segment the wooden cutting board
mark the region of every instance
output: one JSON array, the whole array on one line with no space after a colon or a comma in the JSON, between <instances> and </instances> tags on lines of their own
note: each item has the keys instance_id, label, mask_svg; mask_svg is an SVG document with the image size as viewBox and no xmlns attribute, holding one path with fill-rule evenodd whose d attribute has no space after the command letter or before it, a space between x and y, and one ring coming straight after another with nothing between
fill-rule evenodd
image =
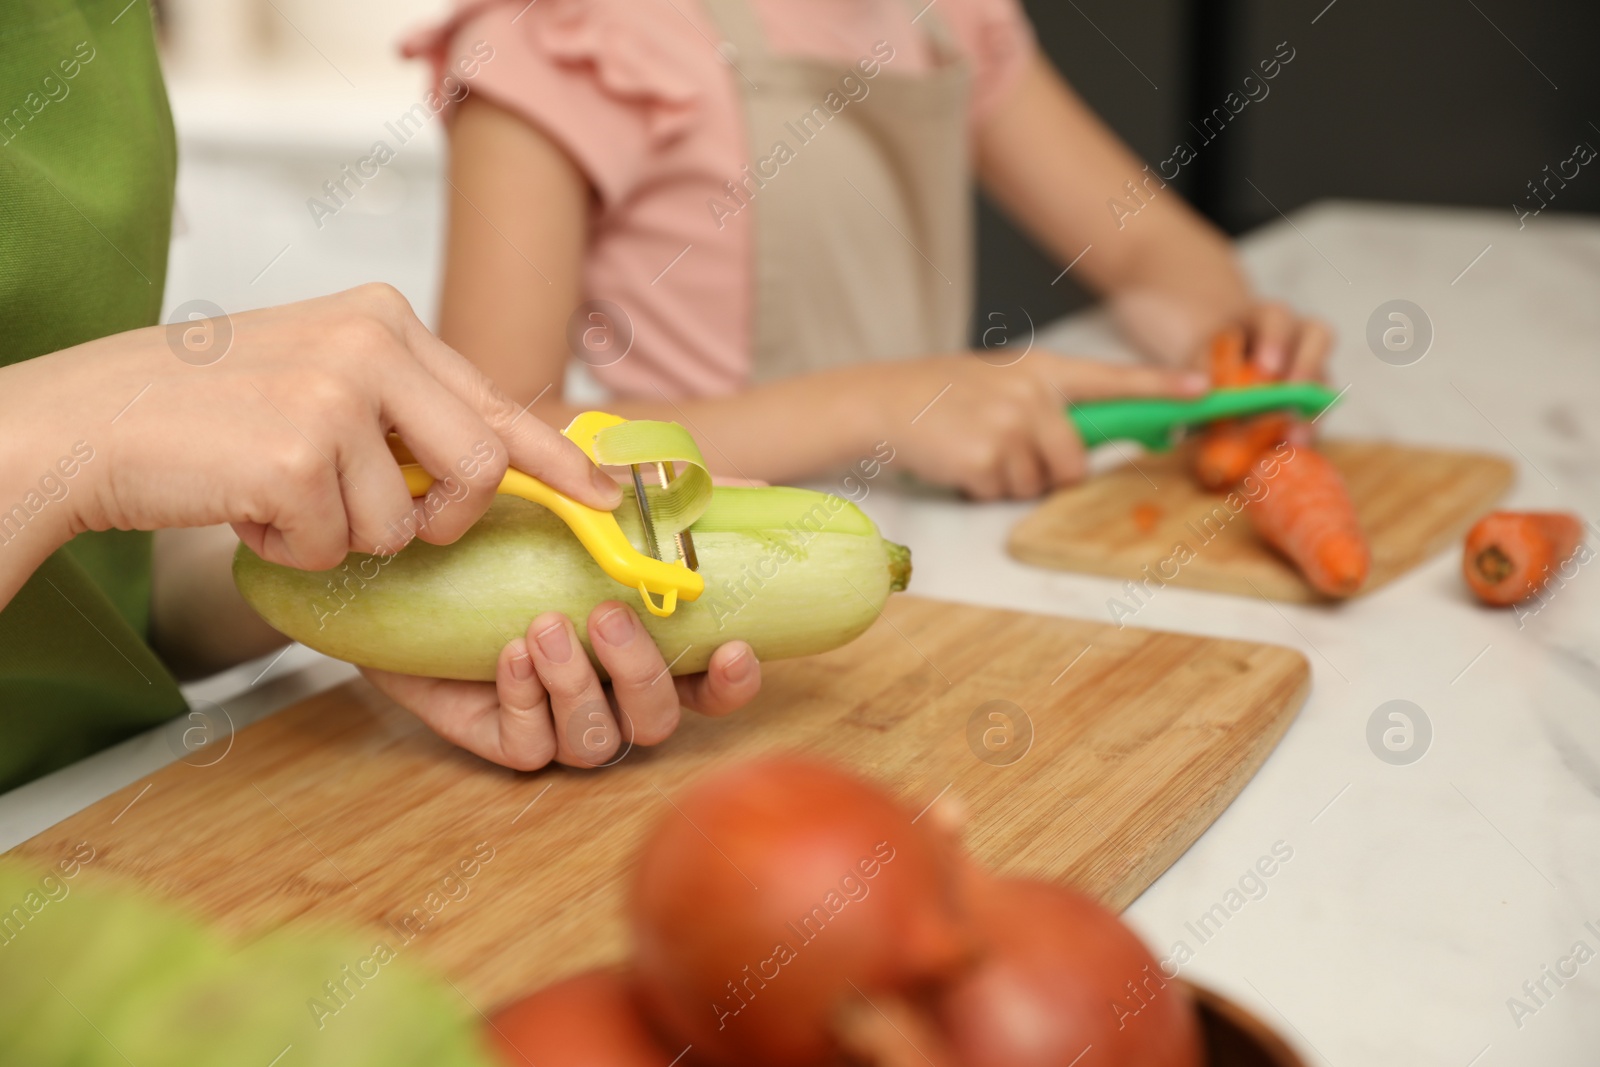
<instances>
[{"instance_id":1,"label":"wooden cutting board","mask_svg":"<svg viewBox=\"0 0 1600 1067\"><path fill-rule=\"evenodd\" d=\"M17 853L50 863L87 839L97 851L92 869L132 880L240 934L311 921L357 927L443 971L480 1009L565 974L625 954L621 907L630 859L648 826L673 812L667 797L710 768L770 750L798 750L853 766L921 809L945 793L957 795L969 811L968 843L993 868L1069 880L1121 909L1167 868L1239 793L1292 720L1308 692L1308 663L1291 649L955 605L900 595L861 640L824 656L766 665L762 696L740 714L717 721L690 715L668 744L632 751L608 770L513 774L448 746L362 681L328 691L239 732L226 756L208 767L173 764L18 846ZM443 880L463 860L478 861L474 878Z\"/></svg>"},{"instance_id":2,"label":"wooden cutting board","mask_svg":"<svg viewBox=\"0 0 1600 1067\"><path fill-rule=\"evenodd\" d=\"M1043 567L1129 579L1155 589L1163 583L1292 602L1323 600L1291 566L1257 538L1246 515L1229 510L1224 495L1205 492L1189 476L1187 453L1181 450L1163 455L1147 455L1078 486L1055 493L1014 528L1007 549L1018 560ZM1514 479L1514 468L1500 457L1372 442L1332 441L1317 446L1341 470L1372 549L1372 572L1361 593L1368 593L1446 549L1456 548L1468 528L1500 499ZM1130 596L1122 598L1130 611L1140 605ZM1147 528L1136 521L1141 504Z\"/></svg>"}]
</instances>

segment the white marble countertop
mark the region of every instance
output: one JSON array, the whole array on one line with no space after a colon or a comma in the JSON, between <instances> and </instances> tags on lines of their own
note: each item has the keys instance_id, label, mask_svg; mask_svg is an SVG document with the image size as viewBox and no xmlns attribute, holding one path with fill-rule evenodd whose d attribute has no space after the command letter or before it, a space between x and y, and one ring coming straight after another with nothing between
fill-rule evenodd
<instances>
[{"instance_id":1,"label":"white marble countertop","mask_svg":"<svg viewBox=\"0 0 1600 1067\"><path fill-rule=\"evenodd\" d=\"M1128 912L1162 957L1182 941L1192 956L1182 973L1232 993L1274 1023L1315 1062L1344 1067L1594 1063L1600 1035L1600 915L1600 571L1586 566L1531 619L1476 607L1461 589L1456 555L1448 552L1374 594L1338 608L1296 606L1169 588L1139 613L1138 625L1278 643L1304 650L1313 667L1313 690L1295 725L1234 805ZM1600 519L1600 221L1546 214L1520 231L1512 214L1326 203L1249 236L1242 248L1261 289L1329 317L1341 335L1330 377L1349 394L1326 419L1328 433L1504 453L1519 469L1510 505L1567 508ZM876 487L863 505L890 537L913 547L920 595L1111 621L1106 604L1120 582L1030 569L1004 557L1004 537L1028 505L977 505ZM172 760L171 728L139 737L0 798L0 848L6 848ZM192 700L223 700L237 727L351 675L352 670L297 647L279 661L260 661L188 688ZM1382 363L1367 346L1366 323L1377 306L1397 297L1421 306L1435 330L1430 351L1409 367ZM1414 701L1433 727L1425 756L1405 766L1379 760L1367 743L1368 718L1390 699ZM1095 314L1040 331L1039 346L1126 359L1126 353ZM1264 880L1246 874L1274 848L1293 855ZM1199 937L1199 918L1219 903L1228 918Z\"/></svg>"}]
</instances>

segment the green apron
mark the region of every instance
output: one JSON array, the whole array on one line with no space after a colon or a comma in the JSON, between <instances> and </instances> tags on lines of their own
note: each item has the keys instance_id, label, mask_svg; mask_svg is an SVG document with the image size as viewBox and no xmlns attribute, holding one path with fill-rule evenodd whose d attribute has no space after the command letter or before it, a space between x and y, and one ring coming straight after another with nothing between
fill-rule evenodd
<instances>
[{"instance_id":1,"label":"green apron","mask_svg":"<svg viewBox=\"0 0 1600 1067\"><path fill-rule=\"evenodd\" d=\"M0 12L0 366L158 322L166 267L175 172L175 140L157 58L147 0L4 0ZM146 643L151 581L150 534L111 531L83 534L50 558L0 614L0 790L8 789L183 712L185 705L174 680Z\"/></svg>"}]
</instances>

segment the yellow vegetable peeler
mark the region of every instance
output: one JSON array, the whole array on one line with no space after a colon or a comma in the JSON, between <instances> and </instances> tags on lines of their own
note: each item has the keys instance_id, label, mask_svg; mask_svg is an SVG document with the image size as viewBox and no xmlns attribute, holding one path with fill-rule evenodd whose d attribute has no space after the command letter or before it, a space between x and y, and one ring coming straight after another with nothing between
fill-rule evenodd
<instances>
[{"instance_id":1,"label":"yellow vegetable peeler","mask_svg":"<svg viewBox=\"0 0 1600 1067\"><path fill-rule=\"evenodd\" d=\"M694 601L703 593L704 579L696 572L698 564L688 529L673 534L680 558L671 562L661 559L650 504L646 495L641 463L632 463L635 498L650 555L639 552L629 541L611 512L596 510L578 502L515 467L508 469L497 490L546 507L564 521L607 576L638 590L646 608L657 617L672 616L679 600ZM579 415L561 432L597 464L596 437L602 430L630 421L605 412L589 411ZM389 440L413 498L423 496L436 480L422 467L396 437ZM663 488L675 474L671 462L652 463Z\"/></svg>"}]
</instances>

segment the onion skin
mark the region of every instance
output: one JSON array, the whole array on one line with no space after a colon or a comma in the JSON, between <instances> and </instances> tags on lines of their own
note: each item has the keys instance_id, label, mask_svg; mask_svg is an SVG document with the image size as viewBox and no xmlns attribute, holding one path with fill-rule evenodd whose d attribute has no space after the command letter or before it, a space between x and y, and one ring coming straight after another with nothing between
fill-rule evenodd
<instances>
[{"instance_id":1,"label":"onion skin","mask_svg":"<svg viewBox=\"0 0 1600 1067\"><path fill-rule=\"evenodd\" d=\"M499 1062L510 1067L655 1067L666 1067L682 1049L671 1050L659 1041L641 1017L626 973L619 970L597 970L571 977L503 1007L491 1016L487 1033Z\"/></svg>"},{"instance_id":2,"label":"onion skin","mask_svg":"<svg viewBox=\"0 0 1600 1067\"><path fill-rule=\"evenodd\" d=\"M695 1060L723 1067L756 1062L771 1067L802 1067L828 1060L838 1050L833 1036L838 1017L863 996L920 988L957 972L970 958L970 944L958 916L954 867L942 838L913 825L911 814L878 789L840 771L797 759L771 759L745 764L706 780L680 796L652 833L636 867L629 908L638 989L647 1014L663 1033L692 1046Z\"/></svg>"},{"instance_id":3,"label":"onion skin","mask_svg":"<svg viewBox=\"0 0 1600 1067\"><path fill-rule=\"evenodd\" d=\"M937 1010L953 1052L963 1067L1197 1067L1204 1062L1197 1015L1180 983L1163 975L1158 962L1119 918L1085 895L1042 881L1010 879L972 883L967 905L985 953L970 973L941 993Z\"/></svg>"}]
</instances>

